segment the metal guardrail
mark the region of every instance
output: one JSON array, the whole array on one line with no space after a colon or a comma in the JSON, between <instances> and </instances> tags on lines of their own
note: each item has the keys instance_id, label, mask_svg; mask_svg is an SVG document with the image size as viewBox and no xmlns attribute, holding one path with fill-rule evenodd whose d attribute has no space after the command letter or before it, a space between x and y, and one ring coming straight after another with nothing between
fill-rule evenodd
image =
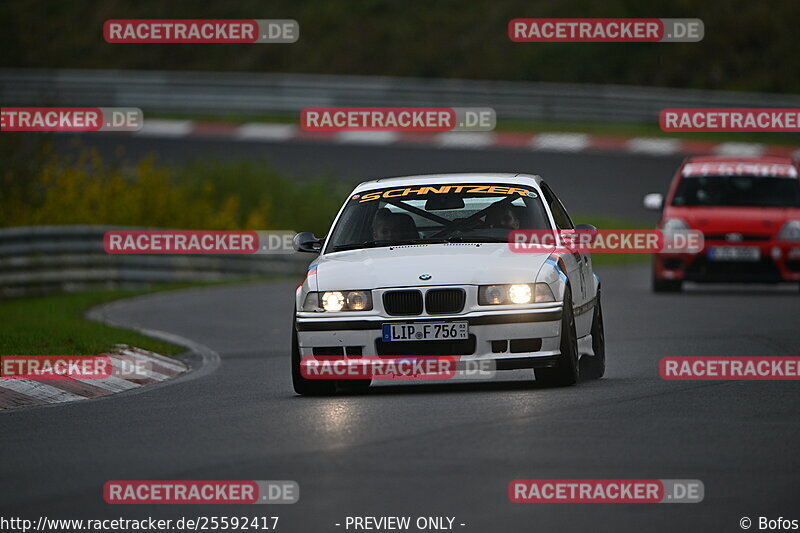
<instances>
[{"instance_id":1,"label":"metal guardrail","mask_svg":"<svg viewBox=\"0 0 800 533\"><path fill-rule=\"evenodd\" d=\"M660 110L667 107L800 107L800 95L788 95L607 85L441 79L253 73L147 71L0 69L0 104L7 106L40 106L139 107L146 112L219 114L228 113L296 113L308 106L412 106L493 107L501 119L627 123L654 123Z\"/></svg>"},{"instance_id":2,"label":"metal guardrail","mask_svg":"<svg viewBox=\"0 0 800 533\"><path fill-rule=\"evenodd\" d=\"M0 229L0 295L9 296L78 290L101 287L106 288L181 282L214 281L288 274L304 274L311 257L307 254L244 255L108 255L103 248L103 234L109 230L147 229L115 226L77 226L47 226L17 227Z\"/></svg>"}]
</instances>

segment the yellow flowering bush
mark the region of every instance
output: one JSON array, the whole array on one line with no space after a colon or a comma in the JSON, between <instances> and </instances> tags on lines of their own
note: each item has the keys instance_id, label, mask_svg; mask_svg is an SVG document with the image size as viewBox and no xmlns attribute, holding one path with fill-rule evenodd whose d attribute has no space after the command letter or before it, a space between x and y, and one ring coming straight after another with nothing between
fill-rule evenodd
<instances>
[{"instance_id":1,"label":"yellow flowering bush","mask_svg":"<svg viewBox=\"0 0 800 533\"><path fill-rule=\"evenodd\" d=\"M323 235L347 191L334 179L319 179L298 183L262 163L245 161L227 162L199 160L182 166L159 166L153 157L143 159L131 166L105 161L96 151L81 148L75 158L56 155L46 145L38 148L23 161L8 161L3 164L0 201L0 226L97 224L219 230L246 229L277 229L310 230ZM0 155L9 155L7 146Z\"/></svg>"}]
</instances>

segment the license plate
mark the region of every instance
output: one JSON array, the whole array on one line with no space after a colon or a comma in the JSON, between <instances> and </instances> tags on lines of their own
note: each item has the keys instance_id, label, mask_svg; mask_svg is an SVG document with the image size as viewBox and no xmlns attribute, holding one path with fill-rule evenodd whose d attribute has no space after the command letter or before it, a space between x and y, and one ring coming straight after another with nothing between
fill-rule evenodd
<instances>
[{"instance_id":1,"label":"license plate","mask_svg":"<svg viewBox=\"0 0 800 533\"><path fill-rule=\"evenodd\" d=\"M708 256L709 260L716 261L759 261L761 257L759 247L735 246L719 246L717 247L710 247L708 251Z\"/></svg>"},{"instance_id":2,"label":"license plate","mask_svg":"<svg viewBox=\"0 0 800 533\"><path fill-rule=\"evenodd\" d=\"M468 339L468 322L464 321L453 321L451 322L395 323L382 325L382 335L383 341L419 341L442 340L463 340Z\"/></svg>"}]
</instances>

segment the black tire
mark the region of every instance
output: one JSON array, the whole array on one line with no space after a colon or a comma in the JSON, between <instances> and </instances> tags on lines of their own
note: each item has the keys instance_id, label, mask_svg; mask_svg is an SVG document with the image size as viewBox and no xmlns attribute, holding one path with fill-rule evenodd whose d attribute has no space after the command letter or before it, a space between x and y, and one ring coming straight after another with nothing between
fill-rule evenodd
<instances>
[{"instance_id":1,"label":"black tire","mask_svg":"<svg viewBox=\"0 0 800 533\"><path fill-rule=\"evenodd\" d=\"M569 386L577 383L579 376L579 368L577 339L570 287L567 286L564 296L561 327L561 338L560 349L561 353L558 359L558 366L551 368L541 368L535 370L536 381L546 386Z\"/></svg>"},{"instance_id":2,"label":"black tire","mask_svg":"<svg viewBox=\"0 0 800 533\"><path fill-rule=\"evenodd\" d=\"M659 279L654 276L652 280L652 288L653 292L660 293L672 293L681 292L683 283L682 280L669 280Z\"/></svg>"},{"instance_id":3,"label":"black tire","mask_svg":"<svg viewBox=\"0 0 800 533\"><path fill-rule=\"evenodd\" d=\"M592 348L594 356L586 356L580 360L585 362L586 375L592 379L599 379L604 377L606 360L603 317L601 303L601 293L598 288L591 331L592 339Z\"/></svg>"},{"instance_id":4,"label":"black tire","mask_svg":"<svg viewBox=\"0 0 800 533\"><path fill-rule=\"evenodd\" d=\"M336 390L336 380L307 379L302 376L300 369L301 358L296 328L293 324L292 331L292 350L291 354L292 374L292 381L294 390L298 395L315 396L326 396L335 394Z\"/></svg>"},{"instance_id":5,"label":"black tire","mask_svg":"<svg viewBox=\"0 0 800 533\"><path fill-rule=\"evenodd\" d=\"M339 391L347 393L363 393L367 391L371 385L372 381L371 379L348 379L344 380L337 380L337 387Z\"/></svg>"}]
</instances>

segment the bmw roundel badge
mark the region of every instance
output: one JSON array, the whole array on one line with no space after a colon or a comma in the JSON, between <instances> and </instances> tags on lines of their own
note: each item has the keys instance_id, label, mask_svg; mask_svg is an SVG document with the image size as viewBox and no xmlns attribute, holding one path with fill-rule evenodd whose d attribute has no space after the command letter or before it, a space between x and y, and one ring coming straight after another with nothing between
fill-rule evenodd
<instances>
[{"instance_id":1,"label":"bmw roundel badge","mask_svg":"<svg viewBox=\"0 0 800 533\"><path fill-rule=\"evenodd\" d=\"M419 277L420 280L426 281L431 279L433 277L429 274L421 274Z\"/></svg>"}]
</instances>

